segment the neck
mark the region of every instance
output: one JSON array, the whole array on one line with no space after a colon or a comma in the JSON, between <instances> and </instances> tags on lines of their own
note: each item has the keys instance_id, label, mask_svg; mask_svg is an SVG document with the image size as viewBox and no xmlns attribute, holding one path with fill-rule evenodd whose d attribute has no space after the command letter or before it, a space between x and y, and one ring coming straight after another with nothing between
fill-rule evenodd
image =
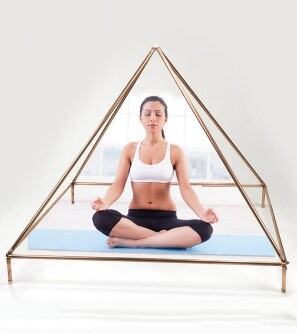
<instances>
[{"instance_id":1,"label":"neck","mask_svg":"<svg viewBox=\"0 0 297 334\"><path fill-rule=\"evenodd\" d=\"M166 140L163 138L161 133L157 134L147 134L143 141L142 142L146 144L153 145L157 144L162 143Z\"/></svg>"}]
</instances>

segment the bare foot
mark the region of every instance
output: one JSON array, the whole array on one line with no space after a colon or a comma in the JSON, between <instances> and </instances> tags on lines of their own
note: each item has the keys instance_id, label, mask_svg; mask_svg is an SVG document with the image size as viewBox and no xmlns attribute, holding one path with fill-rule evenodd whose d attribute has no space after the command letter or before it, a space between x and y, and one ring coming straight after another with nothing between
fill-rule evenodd
<instances>
[{"instance_id":1,"label":"bare foot","mask_svg":"<svg viewBox=\"0 0 297 334\"><path fill-rule=\"evenodd\" d=\"M109 246L110 248L119 247L137 247L137 240L131 239L127 239L115 237L109 237L106 242Z\"/></svg>"},{"instance_id":2,"label":"bare foot","mask_svg":"<svg viewBox=\"0 0 297 334\"><path fill-rule=\"evenodd\" d=\"M109 245L111 241L110 239L112 238L116 238L114 237L109 237L108 239L107 237L106 243ZM163 233L169 231L167 230L163 229L165 230L161 230L157 233ZM118 238L116 239L127 240L135 240L133 239L126 239L122 238ZM136 240L138 240L137 238Z\"/></svg>"},{"instance_id":3,"label":"bare foot","mask_svg":"<svg viewBox=\"0 0 297 334\"><path fill-rule=\"evenodd\" d=\"M109 237L106 241L110 248L119 247L137 247L138 245L137 241L140 239L130 239L115 237ZM164 229L165 230L161 230L157 233L163 233L168 231Z\"/></svg>"}]
</instances>

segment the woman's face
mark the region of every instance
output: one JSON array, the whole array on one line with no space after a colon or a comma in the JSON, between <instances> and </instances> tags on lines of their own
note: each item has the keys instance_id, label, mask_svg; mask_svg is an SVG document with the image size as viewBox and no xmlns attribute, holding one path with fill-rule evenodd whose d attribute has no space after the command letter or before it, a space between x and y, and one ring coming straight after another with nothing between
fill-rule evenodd
<instances>
[{"instance_id":1,"label":"woman's face","mask_svg":"<svg viewBox=\"0 0 297 334\"><path fill-rule=\"evenodd\" d=\"M167 120L165 116L165 112L164 108L166 108L158 101L149 101L144 104L142 110L141 114L140 119L146 131L151 132L161 132L162 128L163 128L165 123Z\"/></svg>"}]
</instances>

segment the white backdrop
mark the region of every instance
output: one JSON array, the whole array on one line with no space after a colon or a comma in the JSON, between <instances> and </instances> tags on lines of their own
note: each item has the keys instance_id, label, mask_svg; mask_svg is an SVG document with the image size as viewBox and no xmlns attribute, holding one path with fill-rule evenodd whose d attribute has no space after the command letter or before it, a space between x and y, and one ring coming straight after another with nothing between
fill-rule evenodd
<instances>
[{"instance_id":1,"label":"white backdrop","mask_svg":"<svg viewBox=\"0 0 297 334\"><path fill-rule=\"evenodd\" d=\"M296 102L295 98L297 49L295 39L297 25L295 17L296 5L294 1L131 1L2 1L0 11L0 51L1 166L1 212L4 217L13 213L21 217L20 228L32 215L76 156L99 122L152 46L157 42L269 186L273 206L294 206L297 195L296 169L297 161L295 144Z\"/></svg>"},{"instance_id":2,"label":"white backdrop","mask_svg":"<svg viewBox=\"0 0 297 334\"><path fill-rule=\"evenodd\" d=\"M263 329L265 333L296 333L296 299L297 253L295 200L297 196L296 164L296 61L297 57L296 34L296 1L282 0L195 0L191 1L121 0L92 1L58 0L0 0L0 284L1 296L0 329L4 333L45 333L60 332L73 334L107 332L112 333L157 332L164 327L169 333L201 331L208 332L249 333ZM147 53L157 42L268 185L289 262L288 293L280 294L280 268L269 268L260 272L257 266L190 266L149 264L94 262L56 261L53 265L46 261L13 261L13 275L15 282L12 286L7 284L5 254L78 153Z\"/></svg>"}]
</instances>

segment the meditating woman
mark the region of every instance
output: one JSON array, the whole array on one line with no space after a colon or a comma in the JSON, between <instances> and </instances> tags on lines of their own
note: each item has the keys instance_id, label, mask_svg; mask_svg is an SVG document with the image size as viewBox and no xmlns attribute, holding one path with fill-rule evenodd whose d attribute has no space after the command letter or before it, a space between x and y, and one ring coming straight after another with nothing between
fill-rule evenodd
<instances>
[{"instance_id":1,"label":"meditating woman","mask_svg":"<svg viewBox=\"0 0 297 334\"><path fill-rule=\"evenodd\" d=\"M128 247L189 248L206 241L211 237L213 230L211 224L217 222L218 218L213 209L204 209L190 184L187 169L186 159L182 149L178 145L172 144L165 140L163 128L168 119L167 105L163 99L157 96L149 96L141 104L139 118L146 132L145 138L141 141L128 143L123 147L115 179L103 198L97 197L91 204L92 208L96 211L92 218L95 226L98 230L108 236L107 243L110 247ZM195 213L199 219L178 219L176 213L176 207L170 195L170 182L175 171L181 194L186 203ZM119 198L124 189L129 173L133 192L133 197L129 205L128 214L124 215L119 211L107 208Z\"/></svg>"}]
</instances>

